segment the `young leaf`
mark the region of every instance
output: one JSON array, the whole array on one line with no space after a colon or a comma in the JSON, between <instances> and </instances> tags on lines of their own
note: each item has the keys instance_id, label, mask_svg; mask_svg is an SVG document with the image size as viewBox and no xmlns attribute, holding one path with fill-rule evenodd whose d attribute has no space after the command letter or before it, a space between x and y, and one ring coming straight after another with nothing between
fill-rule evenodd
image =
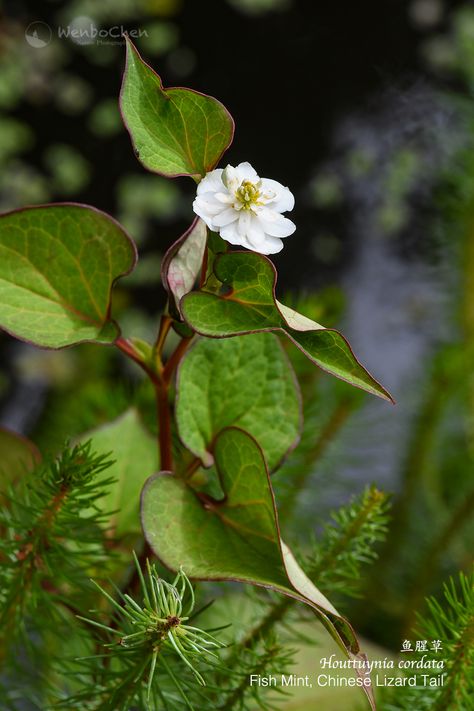
<instances>
[{"instance_id":1,"label":"young leaf","mask_svg":"<svg viewBox=\"0 0 474 711\"><path fill-rule=\"evenodd\" d=\"M24 437L18 434L0 427L0 504L3 503L3 492L7 489L8 485L12 484L23 475L33 470L36 465L40 462L41 456L34 444Z\"/></svg>"},{"instance_id":2,"label":"young leaf","mask_svg":"<svg viewBox=\"0 0 474 711\"><path fill-rule=\"evenodd\" d=\"M200 272L207 241L207 228L205 224L200 218L196 218L189 229L170 247L163 258L162 267L162 282L169 294L173 309L179 313L179 304L182 297L193 289Z\"/></svg>"},{"instance_id":3,"label":"young leaf","mask_svg":"<svg viewBox=\"0 0 474 711\"><path fill-rule=\"evenodd\" d=\"M136 251L134 245L121 226L106 214L92 207L66 203L27 208L0 215L0 327L15 337L43 347L58 348L86 341L112 343L118 335L118 327L110 318L110 306L111 290L115 281L132 270L136 261Z\"/></svg>"},{"instance_id":4,"label":"young leaf","mask_svg":"<svg viewBox=\"0 0 474 711\"><path fill-rule=\"evenodd\" d=\"M288 451L294 447L299 438L301 423L301 409L299 389L291 366L277 338L271 334L253 334L242 337L223 340L199 339L186 355L178 371L176 417L179 435L183 443L208 466L212 464L211 448L217 434L226 427L236 424L252 434L261 446L270 470L274 470Z\"/></svg>"},{"instance_id":5,"label":"young leaf","mask_svg":"<svg viewBox=\"0 0 474 711\"><path fill-rule=\"evenodd\" d=\"M181 309L187 323L196 331L202 335L219 338L261 331L283 331L306 356L324 370L351 384L392 402L390 394L372 377L358 361L344 337L335 329L328 329L281 304L275 299L276 271L271 261L262 255L256 253L235 251L220 255L216 258L214 270L216 276L230 291L221 295L202 291L192 292L184 296L181 302Z\"/></svg>"},{"instance_id":6,"label":"young leaf","mask_svg":"<svg viewBox=\"0 0 474 711\"><path fill-rule=\"evenodd\" d=\"M117 537L128 533L141 533L138 502L141 489L151 472L156 471L159 464L156 440L145 430L135 409L130 409L114 421L81 436L81 441L91 441L91 448L100 454L110 454L114 462L107 471L107 478L112 478L116 481L108 487L106 495L98 502L103 511L116 511L112 523Z\"/></svg>"},{"instance_id":7,"label":"young leaf","mask_svg":"<svg viewBox=\"0 0 474 711\"><path fill-rule=\"evenodd\" d=\"M276 510L270 480L261 449L252 437L242 430L232 427L221 432L215 441L214 456L224 496L220 501L201 497L182 480L167 472L152 475L143 489L141 507L143 529L148 542L163 563L174 570L184 569L190 577L209 580L232 580L270 588L309 605L350 658L364 659L351 626L306 577L289 550L281 541ZM370 699L370 689L366 688L366 692Z\"/></svg>"},{"instance_id":8,"label":"young leaf","mask_svg":"<svg viewBox=\"0 0 474 711\"><path fill-rule=\"evenodd\" d=\"M130 134L136 155L145 168L168 177L184 175L199 179L214 168L232 141L234 126L232 118L223 105L216 99L186 88L174 88L164 89L160 77L143 60L131 41L127 38L127 57L120 98L120 106L125 125Z\"/></svg>"}]
</instances>

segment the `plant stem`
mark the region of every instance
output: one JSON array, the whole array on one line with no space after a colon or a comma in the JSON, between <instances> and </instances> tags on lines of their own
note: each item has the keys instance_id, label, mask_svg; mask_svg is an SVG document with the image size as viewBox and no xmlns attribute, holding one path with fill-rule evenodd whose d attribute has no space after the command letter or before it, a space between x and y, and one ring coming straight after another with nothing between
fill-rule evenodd
<instances>
[{"instance_id":1,"label":"plant stem","mask_svg":"<svg viewBox=\"0 0 474 711\"><path fill-rule=\"evenodd\" d=\"M170 406L168 396L168 385L164 383L158 383L156 387L157 414L159 434L159 446L161 470L172 471L173 467L172 450L172 441L171 418Z\"/></svg>"},{"instance_id":2,"label":"plant stem","mask_svg":"<svg viewBox=\"0 0 474 711\"><path fill-rule=\"evenodd\" d=\"M169 399L169 387L175 370L191 342L192 338L182 338L163 369L160 381L155 384L159 433L159 445L161 465L161 470L172 471L173 467L172 450L172 438L171 415Z\"/></svg>"},{"instance_id":3,"label":"plant stem","mask_svg":"<svg viewBox=\"0 0 474 711\"><path fill-rule=\"evenodd\" d=\"M165 366L161 367L161 355L163 347L172 324L172 318L165 314L161 319L159 331L155 347L158 369L162 369L161 374L151 369L136 350L131 342L121 337L115 341L115 346L144 370L154 385L157 405L157 414L159 434L159 446L161 469L171 471L173 467L171 415L169 400L169 387L174 373L179 363L191 342L193 338L185 338L181 339Z\"/></svg>"},{"instance_id":4,"label":"plant stem","mask_svg":"<svg viewBox=\"0 0 474 711\"><path fill-rule=\"evenodd\" d=\"M165 314L161 317L159 330L155 346L156 363L161 375L160 382L155 386L159 440L160 465L162 470L172 471L173 466L172 449L172 440L171 417L168 389L169 381L164 378L164 369L162 365L162 352L170 329L172 324L172 319L169 315Z\"/></svg>"},{"instance_id":5,"label":"plant stem","mask_svg":"<svg viewBox=\"0 0 474 711\"><path fill-rule=\"evenodd\" d=\"M161 357L164 345L168 334L172 324L172 319L169 315L165 314L161 317L160 326L154 349L157 359L157 364L160 369L161 367Z\"/></svg>"},{"instance_id":6,"label":"plant stem","mask_svg":"<svg viewBox=\"0 0 474 711\"><path fill-rule=\"evenodd\" d=\"M118 349L137 364L147 375L155 385L159 382L159 377L143 360L139 353L135 349L132 343L126 339L119 337L114 344Z\"/></svg>"},{"instance_id":7,"label":"plant stem","mask_svg":"<svg viewBox=\"0 0 474 711\"><path fill-rule=\"evenodd\" d=\"M192 338L182 338L168 360L162 371L161 380L156 386L157 409L159 429L159 440L161 464L161 469L171 471L173 467L172 452L172 439L171 416L169 397L169 387L171 383L173 375L178 365L191 342ZM171 323L166 327L169 330Z\"/></svg>"},{"instance_id":8,"label":"plant stem","mask_svg":"<svg viewBox=\"0 0 474 711\"><path fill-rule=\"evenodd\" d=\"M184 473L183 477L185 481L189 481L202 464L201 460L197 457L194 457L190 463L187 467Z\"/></svg>"},{"instance_id":9,"label":"plant stem","mask_svg":"<svg viewBox=\"0 0 474 711\"><path fill-rule=\"evenodd\" d=\"M55 521L70 491L69 486L61 485L60 489L51 499L28 532L25 540L20 540L21 544L15 555L17 566L10 584L10 590L14 590L14 595L10 592L2 602L2 608L0 616L0 624L3 640L14 635L9 630L10 626L16 623L15 610L23 604L23 600L30 594L35 574L37 574L43 564L42 554L44 549L48 547L49 536L51 536ZM45 581L40 581L42 586Z\"/></svg>"},{"instance_id":10,"label":"plant stem","mask_svg":"<svg viewBox=\"0 0 474 711\"><path fill-rule=\"evenodd\" d=\"M190 338L182 338L178 344L175 350L171 355L163 369L162 376L163 382L168 386L171 381L174 372L189 346L191 345L192 337Z\"/></svg>"}]
</instances>

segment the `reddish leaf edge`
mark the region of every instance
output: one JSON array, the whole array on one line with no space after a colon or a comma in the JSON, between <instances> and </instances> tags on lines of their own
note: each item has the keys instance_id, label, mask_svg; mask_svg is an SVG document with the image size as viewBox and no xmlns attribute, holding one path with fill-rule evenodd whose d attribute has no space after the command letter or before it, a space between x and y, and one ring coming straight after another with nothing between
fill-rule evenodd
<instances>
[{"instance_id":1,"label":"reddish leaf edge","mask_svg":"<svg viewBox=\"0 0 474 711\"><path fill-rule=\"evenodd\" d=\"M165 93L171 90L184 90L206 98L212 99L218 103L223 109L227 116L231 128L229 141L209 170L214 169L232 144L235 133L235 123L233 117L223 103L213 96L193 89L188 87L178 86L165 87L160 76L151 65L146 62L137 48L126 32L123 35L127 45L132 49L144 65L157 77L161 90ZM138 150L134 142L131 130L128 125L125 119L122 108L122 95L124 91L125 81L128 69L128 57L126 53L125 63L119 96L119 110L125 129L129 135L134 153L137 159L145 170L153 174L172 179L183 177L191 177L199 182L204 176L199 173L184 172L171 174L151 169L145 165L137 154Z\"/></svg>"},{"instance_id":2,"label":"reddish leaf edge","mask_svg":"<svg viewBox=\"0 0 474 711\"><path fill-rule=\"evenodd\" d=\"M309 353L292 337L290 333L280 326L256 329L237 331L230 334L214 336L201 331L191 324L185 319L186 323L197 333L202 336L209 338L227 338L254 333L265 332L281 332L310 360L318 367L325 372L345 382L368 393L367 389L357 384L342 376L336 376L326 368L315 361ZM374 392L368 394L373 394L395 406L396 401L386 388L384 388L381 384L359 360L356 356L350 344L343 334L335 328L323 328L319 330L335 333L343 339L355 361L367 374L374 384L379 387L382 392ZM283 320L286 324L286 320L278 307L276 296L276 288L278 277L277 271L273 262L264 255L258 253L260 258L269 264L273 272L273 279L272 294L275 307ZM198 295L203 293L199 290L195 290L183 296L180 302L180 309L185 316L185 299L190 295ZM234 250L228 254L248 254L248 252L241 250ZM217 269L220 260L225 254L218 254L215 261Z\"/></svg>"},{"instance_id":3,"label":"reddish leaf edge","mask_svg":"<svg viewBox=\"0 0 474 711\"><path fill-rule=\"evenodd\" d=\"M300 593L282 589L275 585L256 582L252 582L248 579L236 577L215 576L201 577L190 576L192 580L207 582L234 582L268 589L307 605L312 608L317 617L346 656L351 660L358 661L365 666L368 661L368 657L361 649L355 632L350 622L338 614L332 616L340 625L349 628L353 638L352 643L347 637L347 644L338 629L338 624L332 623L328 612ZM281 533L275 497L269 472L262 449L254 437L240 427L231 426L220 431L235 430L242 432L252 439L260 452L265 470L271 498L278 538L278 543L283 566L286 572L285 556L283 551ZM151 475L146 481L142 489L140 499L140 516L144 538L157 559L170 571L176 573L176 569L156 551L147 535L143 522L142 511L144 498L148 489L155 480L163 476L177 478L171 470L162 470ZM376 711L376 703L372 683L368 684L362 683L361 687L370 705L372 711ZM357 677L364 680L368 678L361 668L355 666L354 670ZM202 506L203 503L194 490L181 479L195 496ZM222 486L221 474L218 469L219 480ZM215 503L224 502L226 497ZM288 575L288 581L291 586L291 581Z\"/></svg>"},{"instance_id":4,"label":"reddish leaf edge","mask_svg":"<svg viewBox=\"0 0 474 711\"><path fill-rule=\"evenodd\" d=\"M170 296L172 295L167 276L170 263L179 250L193 231L200 218L197 215L193 220L191 224L179 238L172 243L163 256L161 267L161 277L162 283L165 289Z\"/></svg>"},{"instance_id":5,"label":"reddish leaf edge","mask_svg":"<svg viewBox=\"0 0 474 711\"><path fill-rule=\"evenodd\" d=\"M275 473L283 464L298 445L300 443L304 424L303 401L301 387L290 359L279 339L276 338L279 347L288 366L297 393L299 417L298 428L298 433L294 440L273 468L269 469L271 474ZM214 463L214 459L212 455L213 444L221 432L229 427L222 428L214 437L208 450L206 450L209 455L209 459L205 461L202 460L200 453L188 447L183 440L177 424L177 431L178 437L183 447L189 451L200 460L204 468L210 468ZM197 338L186 353L184 357L178 366L175 377L176 389L176 411L178 408L178 403L180 396L180 387L179 387L181 372L184 363L196 346L199 341ZM253 331L241 335L252 335ZM262 451L265 462L265 466L268 467L265 457ZM247 433L254 439L253 435ZM235 426L235 429L241 429ZM260 445L257 443L260 449Z\"/></svg>"},{"instance_id":6,"label":"reddish leaf edge","mask_svg":"<svg viewBox=\"0 0 474 711\"><path fill-rule=\"evenodd\" d=\"M105 322L104 320L103 329L108 324L112 325L116 328L117 334L116 339L109 343L102 343L94 339L85 339L64 346L56 347L40 345L29 339L19 337L8 329L1 327L0 331L5 333L16 340L46 351L57 351L72 348L81 344L94 344L109 347L114 345L121 335L121 330L119 325L114 319L110 318L112 299L112 292L115 285L118 280L129 275L136 267L138 260L138 251L135 242L122 225L112 216L108 213L93 206L84 203L72 202L52 202L25 206L8 211L0 214L0 218L15 214L29 211L35 209L54 207L77 207L92 211L106 217L118 227L127 240L131 249L131 264L130 268L120 274L113 280L111 284Z\"/></svg>"},{"instance_id":7,"label":"reddish leaf edge","mask_svg":"<svg viewBox=\"0 0 474 711\"><path fill-rule=\"evenodd\" d=\"M173 306L173 310L177 312L176 314L182 322L182 315L179 311L179 304L176 300L168 281L168 273L171 262L179 251L195 228L200 218L196 216L191 224L179 238L173 242L164 254L161 265L161 280L164 288L168 294L169 304ZM207 251L207 240L205 249ZM208 229L206 225L207 234L208 236Z\"/></svg>"}]
</instances>

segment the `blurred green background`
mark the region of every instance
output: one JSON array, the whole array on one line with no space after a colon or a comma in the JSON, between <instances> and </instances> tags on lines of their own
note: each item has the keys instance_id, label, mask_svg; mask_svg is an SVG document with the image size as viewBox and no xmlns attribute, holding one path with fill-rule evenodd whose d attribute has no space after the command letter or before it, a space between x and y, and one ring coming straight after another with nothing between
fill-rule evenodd
<instances>
[{"instance_id":1,"label":"blurred green background","mask_svg":"<svg viewBox=\"0 0 474 711\"><path fill-rule=\"evenodd\" d=\"M286 537L304 543L319 531L329 511L371 482L393 494L392 526L379 558L362 583L362 602L337 601L365 636L391 653L398 652L426 595L439 593L444 578L471 563L474 534L474 371L474 7L472 3L425 0L327 4L294 0L74 0L70 2L13 0L0 5L0 204L3 212L23 205L55 201L85 201L109 212L124 224L140 247L140 267L119 287L115 307L125 334L153 338L164 299L158 280L161 254L192 220L193 182L182 179L171 181L145 172L137 162L120 119L117 102L124 56L120 30L137 31L139 50L161 75L165 85L185 85L219 97L234 116L237 128L233 147L225 158L232 164L248 159L260 174L286 183L297 196L293 218L299 228L275 260L280 273L279 286L304 313L327 325L338 325L349 338L357 355L396 397L396 409L375 401L310 369L292 352L303 387L306 421L303 443L275 478ZM44 451L55 451L66 439L122 412L131 396L147 415L151 403L137 373L109 351L88 346L57 352L39 351L0 335L0 424L31 436ZM67 37L68 28L88 30L82 39Z\"/></svg>"}]
</instances>

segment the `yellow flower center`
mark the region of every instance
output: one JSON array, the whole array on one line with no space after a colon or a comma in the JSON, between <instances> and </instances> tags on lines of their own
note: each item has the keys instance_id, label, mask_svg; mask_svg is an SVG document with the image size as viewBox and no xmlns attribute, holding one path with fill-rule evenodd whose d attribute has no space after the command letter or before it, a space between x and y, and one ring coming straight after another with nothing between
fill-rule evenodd
<instances>
[{"instance_id":1,"label":"yellow flower center","mask_svg":"<svg viewBox=\"0 0 474 711\"><path fill-rule=\"evenodd\" d=\"M261 194L259 188L249 180L244 180L236 191L236 196L238 200L242 205L242 209L250 210L252 206L261 204L258 201Z\"/></svg>"}]
</instances>

